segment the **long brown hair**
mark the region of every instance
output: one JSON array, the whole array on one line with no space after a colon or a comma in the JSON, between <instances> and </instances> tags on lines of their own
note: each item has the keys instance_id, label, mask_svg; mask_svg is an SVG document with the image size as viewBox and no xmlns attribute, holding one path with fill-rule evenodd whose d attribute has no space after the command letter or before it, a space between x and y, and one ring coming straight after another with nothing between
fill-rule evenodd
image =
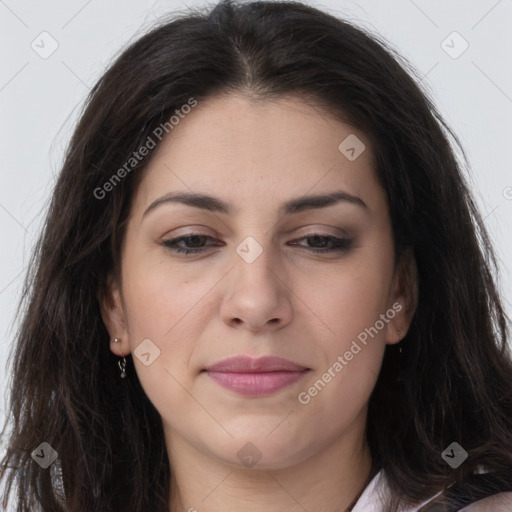
<instances>
[{"instance_id":1,"label":"long brown hair","mask_svg":"<svg viewBox=\"0 0 512 512\"><path fill-rule=\"evenodd\" d=\"M375 36L319 10L297 2L222 2L212 8L188 12L164 21L126 49L94 86L72 137L53 194L42 233L33 254L21 302L22 319L13 348L9 414L13 423L4 460L7 499L14 480L17 488L16 511L168 511L170 473L160 416L145 394L128 356L128 377L122 381L100 313L99 300L104 292L106 276L118 270L121 244L131 202L151 155L137 162L104 194L97 193L156 130L192 97L198 102L221 93L240 92L263 98L291 94L302 95L369 136L376 159L376 173L387 194L398 260L405 251L413 252L418 272L419 293L416 313L406 338L397 346L387 346L382 368L369 404L367 435L375 471L383 470L394 496L387 508L395 511L399 501L418 503L441 491L441 495L423 510L457 510L471 501L512 487L512 365L507 343L507 322L495 284L497 267L486 231L451 146L459 144L404 61ZM440 455L454 440L468 452L468 460L453 470ZM30 454L45 441L59 454L48 470L36 463Z\"/></svg>"}]
</instances>

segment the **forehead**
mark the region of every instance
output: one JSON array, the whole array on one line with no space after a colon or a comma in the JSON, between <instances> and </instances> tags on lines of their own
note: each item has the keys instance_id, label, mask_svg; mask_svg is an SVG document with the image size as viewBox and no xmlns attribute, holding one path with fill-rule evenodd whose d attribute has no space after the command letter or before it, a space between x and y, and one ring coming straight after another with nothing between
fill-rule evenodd
<instances>
[{"instance_id":1,"label":"forehead","mask_svg":"<svg viewBox=\"0 0 512 512\"><path fill-rule=\"evenodd\" d=\"M335 119L321 108L313 106L300 97L286 97L256 100L240 95L228 95L211 98L198 103L188 114L184 115L154 151L139 188L137 207L142 209L159 195L175 190L221 196L231 203L243 207L244 202L255 201L261 204L274 200L284 202L287 198L344 188L349 194L370 196L380 193L373 171L373 156L368 138L354 127Z\"/></svg>"}]
</instances>

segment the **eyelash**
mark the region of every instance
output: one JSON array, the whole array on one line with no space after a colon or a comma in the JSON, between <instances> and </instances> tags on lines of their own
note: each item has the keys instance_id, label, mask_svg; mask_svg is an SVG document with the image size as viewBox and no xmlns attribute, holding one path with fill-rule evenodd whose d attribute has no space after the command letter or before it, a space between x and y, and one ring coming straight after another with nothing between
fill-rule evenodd
<instances>
[{"instance_id":1,"label":"eyelash","mask_svg":"<svg viewBox=\"0 0 512 512\"><path fill-rule=\"evenodd\" d=\"M333 236L317 234L314 233L297 240L301 240L315 238L327 239L332 241L334 245L328 249L309 249L316 254L323 253L340 252L350 250L353 240L349 239L341 239ZM213 238L207 235L193 233L192 234L168 240L163 241L162 244L163 245L172 251L178 253L185 253L185 255L192 254L203 253L204 247L192 249L177 248L173 246L182 241L189 241L193 238L200 237L206 238L211 240Z\"/></svg>"}]
</instances>

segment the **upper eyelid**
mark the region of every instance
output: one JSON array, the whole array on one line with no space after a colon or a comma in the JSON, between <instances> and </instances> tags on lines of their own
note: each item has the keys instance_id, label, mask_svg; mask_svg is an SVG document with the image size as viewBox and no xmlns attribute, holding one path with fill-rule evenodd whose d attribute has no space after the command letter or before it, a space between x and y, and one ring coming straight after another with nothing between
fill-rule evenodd
<instances>
[{"instance_id":1,"label":"upper eyelid","mask_svg":"<svg viewBox=\"0 0 512 512\"><path fill-rule=\"evenodd\" d=\"M321 230L308 231L308 232L296 235L293 239L298 239L305 238L313 236L317 236L337 238L344 239L353 238L353 235L349 234L348 232L344 232L336 234L322 232ZM168 237L165 234L162 238L163 241L173 241L196 236L203 236L214 240L218 238L218 235L213 235L198 231L193 231L185 233L173 235Z\"/></svg>"},{"instance_id":2,"label":"upper eyelid","mask_svg":"<svg viewBox=\"0 0 512 512\"><path fill-rule=\"evenodd\" d=\"M309 233L318 234L324 236L344 237L348 238L354 236L354 232L353 228L343 228L325 224L322 224L316 227L314 226L303 226L299 228L287 229L282 233L286 236L295 231L304 231L307 237ZM215 229L202 225L183 226L167 232L160 238L168 237L173 239L175 238L198 235L203 236L209 236L215 238L223 236ZM324 231L330 229L335 231L334 233L326 232ZM189 230L182 233L181 234L180 229ZM305 236L300 233L296 236ZM170 233L173 233L171 237ZM173 232L178 231L178 233Z\"/></svg>"}]
</instances>

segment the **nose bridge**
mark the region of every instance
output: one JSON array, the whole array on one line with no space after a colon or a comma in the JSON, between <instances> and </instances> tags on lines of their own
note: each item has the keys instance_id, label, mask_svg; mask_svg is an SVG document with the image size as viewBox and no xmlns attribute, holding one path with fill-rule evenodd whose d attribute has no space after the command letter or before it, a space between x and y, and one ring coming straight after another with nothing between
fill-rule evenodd
<instances>
[{"instance_id":1,"label":"nose bridge","mask_svg":"<svg viewBox=\"0 0 512 512\"><path fill-rule=\"evenodd\" d=\"M235 276L237 281L244 280L248 280L253 285L268 284L268 280L276 279L276 269L279 264L278 259L275 258L275 252L271 238L263 233L255 236L250 235L243 239L236 248L237 257L235 265Z\"/></svg>"},{"instance_id":2,"label":"nose bridge","mask_svg":"<svg viewBox=\"0 0 512 512\"><path fill-rule=\"evenodd\" d=\"M279 319L282 324L291 314L291 307L285 292L287 287L283 285L284 279L279 274L280 263L269 237L266 238L266 243L262 244L257 239L256 236L247 236L236 248L236 257L233 271L230 274L228 289L223 299L222 313L225 322L230 323L241 321L254 329L260 328L270 321L274 323Z\"/></svg>"}]
</instances>

